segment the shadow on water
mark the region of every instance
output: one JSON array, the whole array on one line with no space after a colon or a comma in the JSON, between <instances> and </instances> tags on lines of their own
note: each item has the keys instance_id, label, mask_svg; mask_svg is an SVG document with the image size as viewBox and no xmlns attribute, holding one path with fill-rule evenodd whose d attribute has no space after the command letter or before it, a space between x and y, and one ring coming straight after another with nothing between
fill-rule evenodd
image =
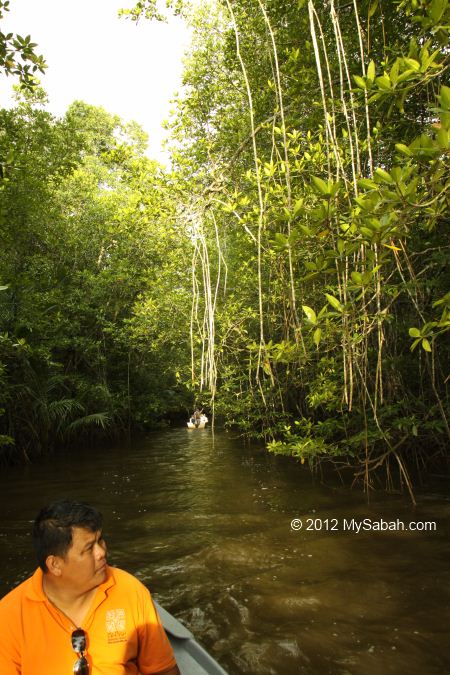
<instances>
[{"instance_id":1,"label":"shadow on water","mask_svg":"<svg viewBox=\"0 0 450 675\"><path fill-rule=\"evenodd\" d=\"M361 493L316 484L306 470L288 458L269 456L262 448L246 446L223 433L212 436L211 431L178 429L154 434L134 442L131 447L119 446L93 452L82 449L46 460L40 465L12 469L0 478L1 528L0 532L1 594L29 575L34 566L29 532L32 520L40 506L62 496L86 500L103 510L111 562L131 571L149 586L162 604L190 627L197 637L231 674L377 675L381 673L427 675L449 673L450 577L450 500L445 493L421 495L415 510L405 498L378 495L369 506ZM344 522L364 520L379 521L436 522L436 531L344 531ZM300 531L290 529L293 518L303 521Z\"/></svg>"}]
</instances>

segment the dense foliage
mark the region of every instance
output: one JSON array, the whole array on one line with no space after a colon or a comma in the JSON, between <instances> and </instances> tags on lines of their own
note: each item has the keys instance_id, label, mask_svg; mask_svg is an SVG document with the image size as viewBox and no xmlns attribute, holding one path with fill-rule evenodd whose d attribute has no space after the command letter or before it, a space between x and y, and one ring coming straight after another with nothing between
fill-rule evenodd
<instances>
[{"instance_id":1,"label":"dense foliage","mask_svg":"<svg viewBox=\"0 0 450 675\"><path fill-rule=\"evenodd\" d=\"M203 351L210 356L209 370L216 412L251 434L264 436L272 452L292 455L316 467L321 459L331 459L336 467L350 467L367 488L382 478L382 485L412 485L411 472L430 466L448 470L448 364L449 296L446 269L448 254L448 146L449 128L448 45L449 9L446 0L391 2L297 2L250 0L224 0L196 11L193 18L195 37L172 126L173 152L180 181L185 181L192 216L197 223L194 259L208 324L214 315L214 331L203 331ZM209 252L199 258L198 246Z\"/></svg>"},{"instance_id":2,"label":"dense foliage","mask_svg":"<svg viewBox=\"0 0 450 675\"><path fill-rule=\"evenodd\" d=\"M117 117L78 101L72 105L63 119L57 121L35 103L43 98L37 92L21 101L15 109L0 111L1 153L13 150L14 160L2 182L0 226L2 245L0 308L1 314L0 352L2 401L1 438L3 459L27 458L47 452L57 445L108 432L124 432L133 424L153 424L161 417L186 406L189 399L172 364L189 359L188 331L183 335L183 313L187 323L190 309L176 265L182 262L182 237L174 219L170 185L158 165L144 156L145 135L135 124L123 125Z\"/></svg>"},{"instance_id":3,"label":"dense foliage","mask_svg":"<svg viewBox=\"0 0 450 675\"><path fill-rule=\"evenodd\" d=\"M219 420L267 442L270 451L291 455L316 467L323 459L352 472L366 487L406 485L411 492L415 474L428 467L448 471L448 342L450 294L448 290L448 147L450 120L448 61L449 8L447 0L355 1L222 0L198 5L195 11L179 0L167 5L191 23L194 38L185 65L183 88L170 119L172 166L167 172L146 157L142 131L105 112L77 101L59 121L42 110L39 90L23 95L15 110L1 112L0 157L8 157L1 186L1 229L3 245L0 342L3 456L27 456L96 429L126 429L135 423L147 425L197 400L210 405ZM143 0L124 14L132 18L163 18L154 0Z\"/></svg>"}]
</instances>

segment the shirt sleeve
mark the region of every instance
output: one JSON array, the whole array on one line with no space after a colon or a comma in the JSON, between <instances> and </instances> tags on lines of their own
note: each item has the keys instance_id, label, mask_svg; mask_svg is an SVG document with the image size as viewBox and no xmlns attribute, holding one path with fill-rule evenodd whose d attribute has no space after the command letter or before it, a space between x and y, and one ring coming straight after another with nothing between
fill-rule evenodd
<instances>
[{"instance_id":1,"label":"shirt sleeve","mask_svg":"<svg viewBox=\"0 0 450 675\"><path fill-rule=\"evenodd\" d=\"M149 592L144 586L143 591L143 613L140 625L138 629L139 645L137 664L142 675L149 675L158 673L174 667L176 663L173 651L159 616Z\"/></svg>"},{"instance_id":2,"label":"shirt sleeve","mask_svg":"<svg viewBox=\"0 0 450 675\"><path fill-rule=\"evenodd\" d=\"M9 597L5 597L0 603L0 671L1 675L21 675L21 666L20 651L18 647L18 640L17 635L14 635L13 626L17 624L16 612L12 611L10 607Z\"/></svg>"}]
</instances>

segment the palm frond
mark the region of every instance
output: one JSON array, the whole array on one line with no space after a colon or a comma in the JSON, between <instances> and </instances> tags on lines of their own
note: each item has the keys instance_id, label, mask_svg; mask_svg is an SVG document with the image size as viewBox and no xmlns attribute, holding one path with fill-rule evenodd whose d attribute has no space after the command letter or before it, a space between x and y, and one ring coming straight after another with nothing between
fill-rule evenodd
<instances>
[{"instance_id":1,"label":"palm frond","mask_svg":"<svg viewBox=\"0 0 450 675\"><path fill-rule=\"evenodd\" d=\"M105 412L100 412L84 416L79 418L68 425L66 431L70 433L75 430L81 429L85 427L89 427L95 425L105 429L108 427L111 422L111 418L109 414Z\"/></svg>"},{"instance_id":2,"label":"palm frond","mask_svg":"<svg viewBox=\"0 0 450 675\"><path fill-rule=\"evenodd\" d=\"M80 412L85 411L81 403L75 399L70 399L66 398L53 401L48 404L48 415L51 420L64 421L67 416L75 412Z\"/></svg>"}]
</instances>

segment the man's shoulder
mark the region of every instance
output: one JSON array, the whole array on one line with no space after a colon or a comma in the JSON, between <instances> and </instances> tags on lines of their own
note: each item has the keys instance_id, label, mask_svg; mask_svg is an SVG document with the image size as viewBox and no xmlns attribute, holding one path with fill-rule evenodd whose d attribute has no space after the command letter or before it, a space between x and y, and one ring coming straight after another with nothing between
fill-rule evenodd
<instances>
[{"instance_id":1,"label":"man's shoulder","mask_svg":"<svg viewBox=\"0 0 450 675\"><path fill-rule=\"evenodd\" d=\"M14 588L5 595L0 599L0 612L6 611L10 611L12 608L17 607L21 604L23 598L27 596L31 588L32 584L32 577L29 577Z\"/></svg>"},{"instance_id":2,"label":"man's shoulder","mask_svg":"<svg viewBox=\"0 0 450 675\"><path fill-rule=\"evenodd\" d=\"M116 586L121 589L126 589L140 591L148 592L148 590L144 584L137 577L130 573L120 568L114 567L110 567L110 572Z\"/></svg>"}]
</instances>

